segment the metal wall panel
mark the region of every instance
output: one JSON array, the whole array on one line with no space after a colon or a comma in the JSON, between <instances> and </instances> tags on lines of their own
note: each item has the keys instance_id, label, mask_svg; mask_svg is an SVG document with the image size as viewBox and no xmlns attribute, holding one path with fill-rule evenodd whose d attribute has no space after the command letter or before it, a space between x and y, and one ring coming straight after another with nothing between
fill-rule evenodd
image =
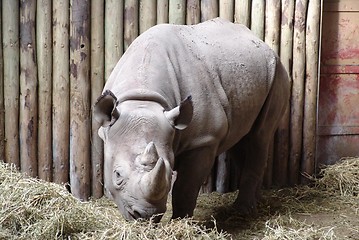
<instances>
[{"instance_id":1,"label":"metal wall panel","mask_svg":"<svg viewBox=\"0 0 359 240\"><path fill-rule=\"evenodd\" d=\"M332 0L324 2L322 47L320 88L319 93L318 124L318 137L317 158L318 164L331 164L337 161L342 157L351 156L359 156L359 40L359 1L347 0Z\"/></svg>"}]
</instances>

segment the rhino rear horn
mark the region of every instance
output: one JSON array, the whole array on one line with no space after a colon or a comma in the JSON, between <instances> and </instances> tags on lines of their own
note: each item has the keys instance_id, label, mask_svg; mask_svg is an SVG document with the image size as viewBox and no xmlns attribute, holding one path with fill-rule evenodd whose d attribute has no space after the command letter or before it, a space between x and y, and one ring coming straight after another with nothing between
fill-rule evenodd
<instances>
[{"instance_id":1,"label":"rhino rear horn","mask_svg":"<svg viewBox=\"0 0 359 240\"><path fill-rule=\"evenodd\" d=\"M95 119L104 127L110 126L117 120L119 116L119 112L116 108L117 99L115 95L109 90L107 90L99 97L94 105L93 110Z\"/></svg>"},{"instance_id":2,"label":"rhino rear horn","mask_svg":"<svg viewBox=\"0 0 359 240\"><path fill-rule=\"evenodd\" d=\"M158 160L159 158L159 156L156 148L154 143L152 142L150 142L146 147L141 157L140 163L144 166L149 166L153 168Z\"/></svg>"},{"instance_id":3,"label":"rhino rear horn","mask_svg":"<svg viewBox=\"0 0 359 240\"><path fill-rule=\"evenodd\" d=\"M179 106L176 107L169 111L165 111L164 114L171 124L173 126L177 129L182 130L186 128L188 126L192 119L193 115L193 108L192 97L188 96L186 99L181 102Z\"/></svg>"}]
</instances>

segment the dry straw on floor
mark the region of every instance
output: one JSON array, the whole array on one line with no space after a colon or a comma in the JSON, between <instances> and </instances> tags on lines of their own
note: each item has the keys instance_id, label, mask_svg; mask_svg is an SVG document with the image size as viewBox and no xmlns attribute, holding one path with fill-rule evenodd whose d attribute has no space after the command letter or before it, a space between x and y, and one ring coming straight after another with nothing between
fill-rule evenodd
<instances>
[{"instance_id":1,"label":"dry straw on floor","mask_svg":"<svg viewBox=\"0 0 359 240\"><path fill-rule=\"evenodd\" d=\"M154 224L150 222L142 221L126 222L120 215L113 203L105 199L95 200L84 203L74 198L63 186L31 178L25 177L9 165L0 163L0 239L232 239L343 239L359 239L359 158L344 159L337 164L323 169L319 179L313 179L313 186L304 186L293 188L270 190L264 191L264 201L260 204L257 216L249 218L244 218L237 214L236 210L231 205L237 193L220 194L216 193L201 195L198 200L198 205L195 211L195 219L186 219L171 221L169 219L171 208L166 215L161 224Z\"/></svg>"},{"instance_id":2,"label":"dry straw on floor","mask_svg":"<svg viewBox=\"0 0 359 240\"><path fill-rule=\"evenodd\" d=\"M0 164L0 239L77 239L173 239L224 239L229 238L227 234L218 232L216 228L206 229L195 223L195 221L190 219L177 220L166 224L160 224L156 225L149 222L133 221L135 222L127 222L122 218L117 210L112 204L105 200L101 200L83 203L72 196L63 186L53 183L49 183L36 179L25 177L19 173L11 166L4 164Z\"/></svg>"}]
</instances>

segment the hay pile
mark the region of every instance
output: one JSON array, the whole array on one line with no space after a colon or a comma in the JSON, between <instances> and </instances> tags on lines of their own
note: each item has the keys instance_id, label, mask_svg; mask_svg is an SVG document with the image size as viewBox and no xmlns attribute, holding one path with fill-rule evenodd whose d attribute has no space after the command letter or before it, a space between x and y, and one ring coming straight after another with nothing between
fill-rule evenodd
<instances>
[{"instance_id":1,"label":"hay pile","mask_svg":"<svg viewBox=\"0 0 359 240\"><path fill-rule=\"evenodd\" d=\"M341 196L346 197L359 197L359 158L344 158L335 165L328 166L321 170L320 174L321 178L317 179L316 184L317 182L317 188L336 194L340 193Z\"/></svg>"},{"instance_id":2,"label":"hay pile","mask_svg":"<svg viewBox=\"0 0 359 240\"><path fill-rule=\"evenodd\" d=\"M279 239L359 239L359 158L345 158L334 165L325 167L320 174L320 178L316 179L312 178L314 184L310 186L300 186L292 188L277 189L265 190L263 194L263 200L260 204L257 216L250 218L244 218L237 214L236 210L229 204L234 201L236 197L236 193L225 194L211 193L208 197L202 196L199 200L195 215L198 219L203 220L209 215L213 215L216 220L217 227L230 233L233 239L263 239L268 240Z\"/></svg>"},{"instance_id":3,"label":"hay pile","mask_svg":"<svg viewBox=\"0 0 359 240\"><path fill-rule=\"evenodd\" d=\"M229 236L224 233L218 232L216 228L206 229L198 224L193 220L189 219L178 220L156 225L150 222L140 221L126 222L120 215L116 207L110 202L104 199L88 202L81 202L75 198L62 186L57 184L45 182L37 179L25 177L16 171L13 167L0 162L0 239L119 239L221 239L225 239Z\"/></svg>"},{"instance_id":4,"label":"hay pile","mask_svg":"<svg viewBox=\"0 0 359 240\"><path fill-rule=\"evenodd\" d=\"M8 165L0 163L0 239L140 239L263 239L267 240L278 239L359 239L359 158L344 159L336 164L322 169L319 179L313 179L314 184L310 186L269 190L264 191L264 200L260 204L257 216L246 218L240 216L232 205L238 193L218 194L220 193L203 194L199 197L194 219L185 219L173 221L169 220L171 212L170 206L164 218L160 224L143 221L126 222L120 215L113 203L105 199L95 200L85 203L78 201L63 186L25 177Z\"/></svg>"}]
</instances>

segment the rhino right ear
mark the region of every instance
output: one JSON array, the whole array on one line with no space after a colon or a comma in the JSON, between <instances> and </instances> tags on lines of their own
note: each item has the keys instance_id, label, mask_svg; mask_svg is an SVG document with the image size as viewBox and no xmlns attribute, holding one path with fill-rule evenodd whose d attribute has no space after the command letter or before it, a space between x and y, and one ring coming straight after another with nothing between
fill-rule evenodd
<instances>
[{"instance_id":1,"label":"rhino right ear","mask_svg":"<svg viewBox=\"0 0 359 240\"><path fill-rule=\"evenodd\" d=\"M193 115L193 108L192 97L189 95L186 99L181 102L179 106L176 107L169 111L165 111L164 113L167 119L168 119L172 126L179 130L183 130L184 129L188 126L192 119Z\"/></svg>"},{"instance_id":2,"label":"rhino right ear","mask_svg":"<svg viewBox=\"0 0 359 240\"><path fill-rule=\"evenodd\" d=\"M115 95L109 90L106 90L97 100L93 107L94 116L97 121L103 126L101 127L107 127L113 125L115 121L119 118L119 113L116 107L117 105L117 99Z\"/></svg>"}]
</instances>

